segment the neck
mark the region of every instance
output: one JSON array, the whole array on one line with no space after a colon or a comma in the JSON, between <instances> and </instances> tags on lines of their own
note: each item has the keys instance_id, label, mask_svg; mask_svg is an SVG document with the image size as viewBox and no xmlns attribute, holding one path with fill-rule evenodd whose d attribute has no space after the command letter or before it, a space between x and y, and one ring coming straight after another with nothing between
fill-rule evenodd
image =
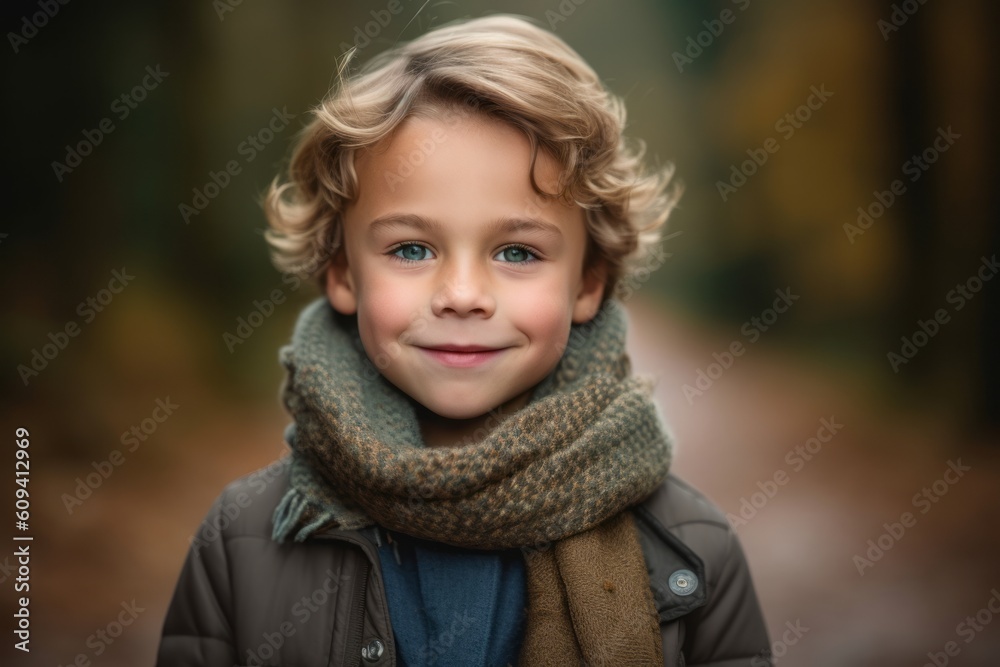
<instances>
[{"instance_id":1,"label":"neck","mask_svg":"<svg viewBox=\"0 0 1000 667\"><path fill-rule=\"evenodd\" d=\"M516 396L485 414L467 419L452 419L440 416L411 398L424 442L427 447L458 447L483 441L504 419L529 403L534 387Z\"/></svg>"}]
</instances>

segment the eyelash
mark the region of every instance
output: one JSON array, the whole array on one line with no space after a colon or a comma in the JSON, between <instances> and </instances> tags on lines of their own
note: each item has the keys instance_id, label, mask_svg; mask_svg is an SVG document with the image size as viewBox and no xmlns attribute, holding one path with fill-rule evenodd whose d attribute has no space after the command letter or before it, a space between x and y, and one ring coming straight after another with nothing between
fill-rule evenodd
<instances>
[{"instance_id":1,"label":"eyelash","mask_svg":"<svg viewBox=\"0 0 1000 667\"><path fill-rule=\"evenodd\" d=\"M425 260L413 260L401 257L394 254L404 247L415 246L426 248L428 247L420 243L410 242L404 242L396 245L386 252L390 258L405 264L416 264ZM518 243L513 243L505 246L498 251L498 254L509 248L518 248L523 250L532 257L520 262L504 262L504 263L516 265L526 265L541 261L537 253L529 247Z\"/></svg>"}]
</instances>

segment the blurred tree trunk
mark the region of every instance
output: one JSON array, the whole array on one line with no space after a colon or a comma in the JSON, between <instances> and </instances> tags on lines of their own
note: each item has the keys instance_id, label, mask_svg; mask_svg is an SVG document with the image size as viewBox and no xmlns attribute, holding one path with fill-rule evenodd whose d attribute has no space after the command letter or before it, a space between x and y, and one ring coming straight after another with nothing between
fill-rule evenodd
<instances>
[{"instance_id":1,"label":"blurred tree trunk","mask_svg":"<svg viewBox=\"0 0 1000 667\"><path fill-rule=\"evenodd\" d=\"M904 384L922 391L936 406L956 415L967 429L984 430L998 426L1000 399L997 392L1000 352L996 347L1000 306L1000 280L986 282L960 311L946 299L951 290L975 276L984 256L989 260L1000 242L997 224L1000 206L994 182L998 74L983 55L989 53L992 37L989 33L998 17L996 5L983 1L922 7L889 37L888 126L888 150L896 152L888 164L901 166L933 145L939 129L951 129L961 137L913 182L898 172L888 176L905 180L907 192L896 200L906 260L894 303L890 305L889 350L900 350L902 335L911 339L920 321L930 321L938 309L945 309L951 318L899 372Z\"/></svg>"}]
</instances>

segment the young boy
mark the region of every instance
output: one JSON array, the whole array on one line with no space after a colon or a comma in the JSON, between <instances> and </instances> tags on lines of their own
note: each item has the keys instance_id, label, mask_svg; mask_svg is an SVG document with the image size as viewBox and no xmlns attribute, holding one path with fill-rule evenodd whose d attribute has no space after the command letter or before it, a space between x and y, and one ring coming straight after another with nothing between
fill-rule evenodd
<instances>
[{"instance_id":1,"label":"young boy","mask_svg":"<svg viewBox=\"0 0 1000 667\"><path fill-rule=\"evenodd\" d=\"M770 665L768 636L741 547L720 510L669 472L672 442L651 399L651 381L633 375L625 347L626 315L614 293L627 268L654 245L675 199L667 190L670 171L649 174L622 139L624 111L581 58L557 37L518 17L494 16L449 24L378 56L321 102L295 148L286 183L275 182L265 201L278 267L317 276L325 295L304 309L281 359L288 372L282 398L293 420L285 434L292 455L226 487L197 533L165 620L158 665L181 665L751 665Z\"/></svg>"}]
</instances>

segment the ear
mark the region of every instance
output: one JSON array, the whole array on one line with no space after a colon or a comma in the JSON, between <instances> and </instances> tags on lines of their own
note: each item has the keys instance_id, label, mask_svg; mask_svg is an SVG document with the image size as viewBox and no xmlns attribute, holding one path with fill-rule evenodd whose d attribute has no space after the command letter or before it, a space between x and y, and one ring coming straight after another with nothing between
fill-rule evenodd
<instances>
[{"instance_id":1,"label":"ear","mask_svg":"<svg viewBox=\"0 0 1000 667\"><path fill-rule=\"evenodd\" d=\"M334 309L344 315L354 314L357 310L357 299L354 282L348 263L346 249L341 247L331 259L326 276L325 289L327 297Z\"/></svg>"},{"instance_id":2,"label":"ear","mask_svg":"<svg viewBox=\"0 0 1000 667\"><path fill-rule=\"evenodd\" d=\"M587 322L595 316L600 306L604 292L605 283L607 276L607 266L602 257L591 262L589 266L584 267L580 288L575 301L572 320L575 325Z\"/></svg>"}]
</instances>

